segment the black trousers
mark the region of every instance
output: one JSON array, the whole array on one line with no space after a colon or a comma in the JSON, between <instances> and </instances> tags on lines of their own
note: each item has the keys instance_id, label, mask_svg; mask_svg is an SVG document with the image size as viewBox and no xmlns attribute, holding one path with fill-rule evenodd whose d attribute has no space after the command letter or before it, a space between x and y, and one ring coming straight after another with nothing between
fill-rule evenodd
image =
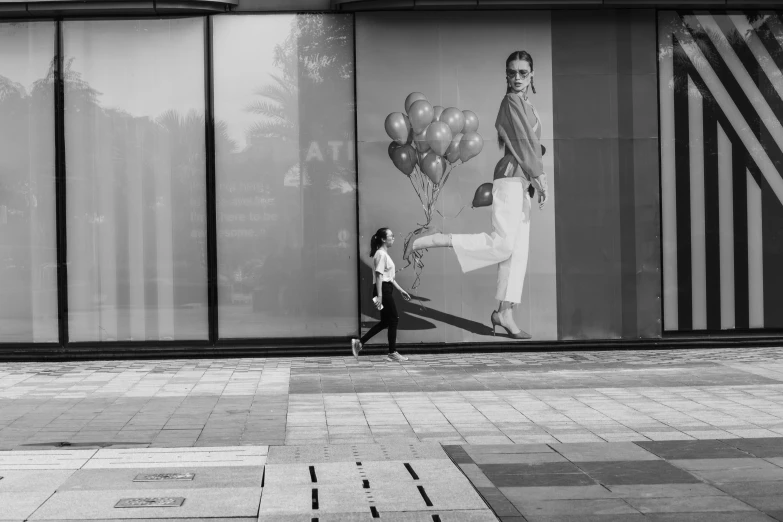
<instances>
[{"instance_id":1,"label":"black trousers","mask_svg":"<svg viewBox=\"0 0 783 522\"><path fill-rule=\"evenodd\" d=\"M388 335L389 353L394 353L396 350L396 340L399 317L393 296L394 288L393 284L389 282L382 282L382 296L381 296L383 308L380 312L381 316L381 321L372 327L360 340L363 345L378 333L388 327ZM373 291L373 297L377 296L377 291L374 284Z\"/></svg>"}]
</instances>

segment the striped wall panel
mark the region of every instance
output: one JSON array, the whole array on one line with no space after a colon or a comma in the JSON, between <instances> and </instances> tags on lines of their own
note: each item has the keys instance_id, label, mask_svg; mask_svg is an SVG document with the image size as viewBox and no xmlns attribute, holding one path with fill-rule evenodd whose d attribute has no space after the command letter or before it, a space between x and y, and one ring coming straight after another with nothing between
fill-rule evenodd
<instances>
[{"instance_id":1,"label":"striped wall panel","mask_svg":"<svg viewBox=\"0 0 783 522\"><path fill-rule=\"evenodd\" d=\"M664 329L668 331L707 331L783 327L783 124L783 21L778 14L764 13L711 14L702 12L660 12L659 17L659 67L664 303Z\"/></svg>"}]
</instances>

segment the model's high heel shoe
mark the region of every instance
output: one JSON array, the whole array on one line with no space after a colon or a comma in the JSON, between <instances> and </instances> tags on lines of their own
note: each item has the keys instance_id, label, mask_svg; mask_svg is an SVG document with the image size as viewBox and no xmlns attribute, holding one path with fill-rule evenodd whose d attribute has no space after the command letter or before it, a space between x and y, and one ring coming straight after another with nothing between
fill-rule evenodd
<instances>
[{"instance_id":1,"label":"model's high heel shoe","mask_svg":"<svg viewBox=\"0 0 783 522\"><path fill-rule=\"evenodd\" d=\"M531 335L521 330L513 334L510 329L501 323L499 314L497 311L493 311L491 315L492 335L495 336L496 327L499 326L505 329L508 335L513 339L522 340L530 339L533 337Z\"/></svg>"}]
</instances>

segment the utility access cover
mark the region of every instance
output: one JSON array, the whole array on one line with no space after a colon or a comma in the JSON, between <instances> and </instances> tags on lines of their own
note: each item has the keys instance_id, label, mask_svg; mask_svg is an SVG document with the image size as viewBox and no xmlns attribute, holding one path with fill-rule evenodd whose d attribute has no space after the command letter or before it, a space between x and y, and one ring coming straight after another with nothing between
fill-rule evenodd
<instances>
[{"instance_id":1,"label":"utility access cover","mask_svg":"<svg viewBox=\"0 0 783 522\"><path fill-rule=\"evenodd\" d=\"M150 497L146 498L127 498L119 500L117 504L113 507L118 508L135 508L158 507L180 507L184 502L185 498L181 497Z\"/></svg>"},{"instance_id":2,"label":"utility access cover","mask_svg":"<svg viewBox=\"0 0 783 522\"><path fill-rule=\"evenodd\" d=\"M195 478L195 473L160 473L158 474L138 474L133 480L133 482L147 482L170 481L191 481Z\"/></svg>"}]
</instances>

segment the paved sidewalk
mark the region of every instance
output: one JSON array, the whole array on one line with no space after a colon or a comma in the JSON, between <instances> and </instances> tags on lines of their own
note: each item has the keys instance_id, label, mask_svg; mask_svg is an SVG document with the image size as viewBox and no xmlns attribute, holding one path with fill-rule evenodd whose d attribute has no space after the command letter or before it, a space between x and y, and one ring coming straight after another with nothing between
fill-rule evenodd
<instances>
[{"instance_id":1,"label":"paved sidewalk","mask_svg":"<svg viewBox=\"0 0 783 522\"><path fill-rule=\"evenodd\" d=\"M419 355L402 364L386 362L381 356L332 358L133 361L0 364L0 449L27 449L66 442L91 447L167 447L370 443L403 440L423 442L490 444L775 437L783 434L783 349Z\"/></svg>"},{"instance_id":2,"label":"paved sidewalk","mask_svg":"<svg viewBox=\"0 0 783 522\"><path fill-rule=\"evenodd\" d=\"M132 361L0 364L0 451L0 520L107 520L124 519L332 521L364 520L566 522L634 520L727 522L783 519L783 353L783 349L415 355L403 364L385 362L381 356L326 358Z\"/></svg>"}]
</instances>

